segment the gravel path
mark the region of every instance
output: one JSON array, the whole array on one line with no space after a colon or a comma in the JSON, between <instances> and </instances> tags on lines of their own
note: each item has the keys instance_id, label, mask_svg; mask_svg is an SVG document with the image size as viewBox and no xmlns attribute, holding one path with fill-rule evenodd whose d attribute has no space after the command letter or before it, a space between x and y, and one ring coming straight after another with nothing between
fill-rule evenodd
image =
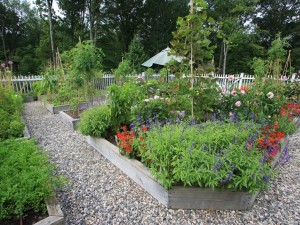
<instances>
[{"instance_id":1,"label":"gravel path","mask_svg":"<svg viewBox=\"0 0 300 225\"><path fill-rule=\"evenodd\" d=\"M68 225L109 224L139 224L176 224L180 225L191 224L269 224L300 224L300 130L290 138L290 153L292 157L289 163L282 168L278 177L271 185L269 190L260 194L254 203L252 210L248 211L194 210L174 210L166 208L113 165L86 143L84 136L77 132L71 131L61 122L59 115L52 115L44 108L40 102L33 102L25 104L24 118L32 136L36 137L39 143L50 156L51 161L56 164L60 172L70 179L70 186L67 190L59 192L57 197L62 207Z\"/></svg>"}]
</instances>

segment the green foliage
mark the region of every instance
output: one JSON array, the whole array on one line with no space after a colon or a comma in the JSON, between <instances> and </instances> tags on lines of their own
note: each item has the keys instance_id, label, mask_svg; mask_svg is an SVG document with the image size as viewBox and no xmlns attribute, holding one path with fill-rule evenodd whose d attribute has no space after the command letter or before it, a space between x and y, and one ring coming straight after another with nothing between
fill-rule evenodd
<instances>
[{"instance_id":1,"label":"green foliage","mask_svg":"<svg viewBox=\"0 0 300 225\"><path fill-rule=\"evenodd\" d=\"M129 51L125 54L124 58L130 62L130 64L135 72L137 73L141 73L143 70L142 66L140 65L145 61L146 61L148 57L145 52L142 44L138 37L139 36L135 36L129 46Z\"/></svg>"},{"instance_id":2,"label":"green foliage","mask_svg":"<svg viewBox=\"0 0 300 225\"><path fill-rule=\"evenodd\" d=\"M284 95L287 97L288 101L293 102L299 102L300 100L300 82L290 82L285 85Z\"/></svg>"},{"instance_id":3,"label":"green foliage","mask_svg":"<svg viewBox=\"0 0 300 225\"><path fill-rule=\"evenodd\" d=\"M278 131L280 131L284 132L285 135L290 135L294 133L297 129L298 127L295 123L293 119L289 118L289 116L287 115L280 115L277 120L278 126Z\"/></svg>"},{"instance_id":4,"label":"green foliage","mask_svg":"<svg viewBox=\"0 0 300 225\"><path fill-rule=\"evenodd\" d=\"M260 84L258 83L249 87L245 87L241 90L232 88L223 92L219 107L220 112L226 117L231 114L237 115L241 118L249 120L255 118L259 117L273 119L279 115L281 107L283 107L285 103L284 90L284 84L283 84L273 80L265 80L265 82Z\"/></svg>"},{"instance_id":5,"label":"green foliage","mask_svg":"<svg viewBox=\"0 0 300 225\"><path fill-rule=\"evenodd\" d=\"M46 154L42 152L40 148L36 145L34 140L17 140L11 139L0 142L0 221L16 216L24 215L27 210L34 209L35 212L41 211L46 212L46 207L44 201L47 198L53 195L53 190L62 186L63 182L62 178L53 176L55 170L54 166L49 163Z\"/></svg>"},{"instance_id":6,"label":"green foliage","mask_svg":"<svg viewBox=\"0 0 300 225\"><path fill-rule=\"evenodd\" d=\"M271 63L270 68L271 66L271 74L277 77L277 79L280 75L282 71L283 62L284 64L287 53L286 47L289 47L289 44L287 38L281 38L279 33L276 40L272 41L270 49L268 51L268 57Z\"/></svg>"},{"instance_id":7,"label":"green foliage","mask_svg":"<svg viewBox=\"0 0 300 225\"><path fill-rule=\"evenodd\" d=\"M212 31L212 25L214 24L214 20L211 18L207 18L206 12L205 10L207 6L206 1L198 0L194 2L199 10L194 13L190 14L183 18L179 17L177 21L177 31L172 33L174 38L171 42L175 55L184 56L185 58L180 62L190 69L190 61L194 62L193 63L193 67L199 71L197 72L204 72L201 71L204 67L212 58L214 50L214 46L211 46L211 41L209 40L209 36Z\"/></svg>"},{"instance_id":8,"label":"green foliage","mask_svg":"<svg viewBox=\"0 0 300 225\"><path fill-rule=\"evenodd\" d=\"M175 124L170 124L163 127L156 125L148 132L145 140L144 151L141 151L141 156L144 161L151 160L150 167L151 172L165 188L169 189L174 185L181 183L188 186L194 186L214 188L228 188L236 190L245 190L252 192L258 191L267 187L266 177L272 176L274 172L269 164L263 162L263 155L259 150L254 147L251 151L245 149L245 145L247 138L252 137L259 127L257 124L243 122L238 125L235 123L227 123L216 121L191 126L185 123Z\"/></svg>"},{"instance_id":9,"label":"green foliage","mask_svg":"<svg viewBox=\"0 0 300 225\"><path fill-rule=\"evenodd\" d=\"M152 68L146 68L148 69L144 72L146 81L150 80L153 75L155 74L155 70Z\"/></svg>"},{"instance_id":10,"label":"green foliage","mask_svg":"<svg viewBox=\"0 0 300 225\"><path fill-rule=\"evenodd\" d=\"M190 95L193 97L194 111L194 115L195 119L199 120L203 120L204 116L211 115L214 113L219 101L220 95L220 90L216 87L218 87L213 78L201 78L199 84L195 85L194 89L190 91Z\"/></svg>"},{"instance_id":11,"label":"green foliage","mask_svg":"<svg viewBox=\"0 0 300 225\"><path fill-rule=\"evenodd\" d=\"M148 118L156 118L160 121L164 121L170 117L170 111L168 105L168 99L163 98L156 95L152 98L143 99L137 103L134 107L131 108L131 120L133 121L138 120L136 119L140 117L145 120Z\"/></svg>"},{"instance_id":12,"label":"green foliage","mask_svg":"<svg viewBox=\"0 0 300 225\"><path fill-rule=\"evenodd\" d=\"M118 68L114 71L115 79L116 77L116 82L121 85L127 80L126 77L127 76L131 74L133 70L131 64L132 63L128 60L122 60L124 61L120 62Z\"/></svg>"},{"instance_id":13,"label":"green foliage","mask_svg":"<svg viewBox=\"0 0 300 225\"><path fill-rule=\"evenodd\" d=\"M1 88L0 89L0 139L6 138L17 137L22 137L23 135L23 130L25 125L23 121L22 123L21 116L21 111L23 106L22 101L23 101L21 96L17 95L16 95L14 91L8 91Z\"/></svg>"},{"instance_id":14,"label":"green foliage","mask_svg":"<svg viewBox=\"0 0 300 225\"><path fill-rule=\"evenodd\" d=\"M78 125L79 130L82 134L97 137L106 137L106 136L108 132L109 128L111 128L112 119L111 110L107 105L100 105L102 106L86 109L80 116L80 121Z\"/></svg>"},{"instance_id":15,"label":"green foliage","mask_svg":"<svg viewBox=\"0 0 300 225\"><path fill-rule=\"evenodd\" d=\"M115 84L112 85L108 87L109 107L110 105L112 117L111 120L112 128L113 130L117 130L123 125L127 125L130 123L130 119L131 107L135 107L136 104L141 100L145 98L146 94L143 90L143 88L134 83L130 82L129 83L125 83L122 87Z\"/></svg>"},{"instance_id":16,"label":"green foliage","mask_svg":"<svg viewBox=\"0 0 300 225\"><path fill-rule=\"evenodd\" d=\"M253 60L251 68L253 69L254 73L254 74L256 77L256 79L260 79L260 80L267 74L268 70L269 62L260 58L258 58L254 57Z\"/></svg>"}]
</instances>

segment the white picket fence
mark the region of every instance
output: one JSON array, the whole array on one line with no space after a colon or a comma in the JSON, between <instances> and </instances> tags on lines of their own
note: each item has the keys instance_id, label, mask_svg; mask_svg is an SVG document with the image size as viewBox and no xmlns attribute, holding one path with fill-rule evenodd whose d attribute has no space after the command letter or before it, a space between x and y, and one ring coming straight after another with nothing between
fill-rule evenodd
<instances>
[{"instance_id":1,"label":"white picket fence","mask_svg":"<svg viewBox=\"0 0 300 225\"><path fill-rule=\"evenodd\" d=\"M235 75L211 74L203 74L199 76L201 77L206 78L211 78L216 80L220 87L224 86L227 87L241 88L243 86L250 86L256 78L252 75L246 75L242 73L241 74ZM43 79L43 76L19 76L17 77L13 77L11 80L14 90L19 91L17 92L27 93L32 91L32 85L35 81L39 81ZM115 76L111 74L106 74L99 78L94 80L94 84L97 90L105 90L107 87L116 82ZM289 77L281 77L280 80L287 82L300 82L300 79L296 77L296 74L293 74ZM132 75L127 76L129 80L132 77L143 79L146 77L142 74ZM175 79L175 75L171 74L166 78L164 78L165 82L171 81ZM160 74L155 74L148 78L159 80L161 78ZM8 81L2 78L2 84L5 85ZM198 76L194 76L195 81L200 80ZM276 79L271 76L269 76L268 79ZM191 76L186 76L189 78Z\"/></svg>"},{"instance_id":2,"label":"white picket fence","mask_svg":"<svg viewBox=\"0 0 300 225\"><path fill-rule=\"evenodd\" d=\"M43 76L35 75L31 75L33 76L24 76L12 77L11 82L12 85L14 90L23 93L28 93L32 91L33 90L32 85L33 83L37 81L41 81L43 78ZM2 79L2 85L4 86L7 84L8 80L6 79Z\"/></svg>"}]
</instances>

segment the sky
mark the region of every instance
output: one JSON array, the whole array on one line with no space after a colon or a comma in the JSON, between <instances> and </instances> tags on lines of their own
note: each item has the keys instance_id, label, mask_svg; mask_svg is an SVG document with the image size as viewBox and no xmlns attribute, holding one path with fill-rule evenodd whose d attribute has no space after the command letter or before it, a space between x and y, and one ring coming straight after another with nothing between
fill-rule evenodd
<instances>
[{"instance_id":1,"label":"sky","mask_svg":"<svg viewBox=\"0 0 300 225\"><path fill-rule=\"evenodd\" d=\"M58 15L60 14L59 12L58 3L57 5L57 0L53 0L53 8ZM36 5L34 4L35 0L27 0L31 5Z\"/></svg>"}]
</instances>

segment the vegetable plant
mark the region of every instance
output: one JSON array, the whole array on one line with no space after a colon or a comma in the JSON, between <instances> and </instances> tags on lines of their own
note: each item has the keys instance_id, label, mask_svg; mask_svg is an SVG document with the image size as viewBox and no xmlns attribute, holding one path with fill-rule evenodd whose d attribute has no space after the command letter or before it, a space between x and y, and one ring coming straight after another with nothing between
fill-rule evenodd
<instances>
[{"instance_id":1,"label":"vegetable plant","mask_svg":"<svg viewBox=\"0 0 300 225\"><path fill-rule=\"evenodd\" d=\"M22 217L27 210L34 209L35 212L45 212L46 208L44 200L53 195L54 189L62 187L64 183L64 179L58 176L54 176L55 170L54 165L48 163L48 159L46 154L42 152L40 147L35 144L35 140L20 140L10 139L8 140L0 141L0 217L0 221L14 217Z\"/></svg>"}]
</instances>

